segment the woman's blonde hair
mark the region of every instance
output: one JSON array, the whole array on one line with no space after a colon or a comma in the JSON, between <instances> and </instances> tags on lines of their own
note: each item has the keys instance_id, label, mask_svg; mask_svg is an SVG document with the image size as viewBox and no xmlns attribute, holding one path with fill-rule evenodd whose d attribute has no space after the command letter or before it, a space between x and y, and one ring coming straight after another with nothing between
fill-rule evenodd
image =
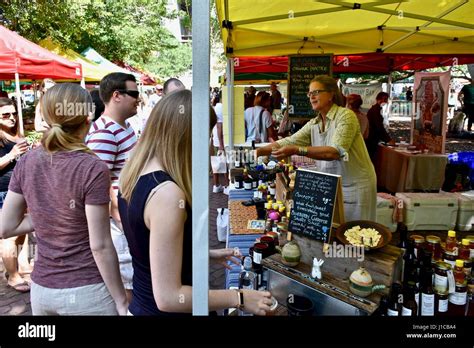
<instances>
[{"instance_id":1,"label":"woman's blonde hair","mask_svg":"<svg viewBox=\"0 0 474 348\"><path fill-rule=\"evenodd\" d=\"M78 85L70 83L64 83L55 85L45 93L41 99L41 112L44 119L50 127L46 132L42 139L41 143L46 151L52 153L60 151L81 151L93 153L84 143L84 136L91 124L87 122L93 111L93 103L89 92Z\"/></svg>"},{"instance_id":2,"label":"woman's blonde hair","mask_svg":"<svg viewBox=\"0 0 474 348\"><path fill-rule=\"evenodd\" d=\"M126 201L130 202L134 190L143 169L151 159L156 158L162 166L165 172L169 174L173 180L184 192L189 206L192 202L192 168L192 95L190 90L180 90L166 95L154 108L151 113L144 131L129 160L123 169L120 176L120 189L122 196Z\"/></svg>"}]
</instances>

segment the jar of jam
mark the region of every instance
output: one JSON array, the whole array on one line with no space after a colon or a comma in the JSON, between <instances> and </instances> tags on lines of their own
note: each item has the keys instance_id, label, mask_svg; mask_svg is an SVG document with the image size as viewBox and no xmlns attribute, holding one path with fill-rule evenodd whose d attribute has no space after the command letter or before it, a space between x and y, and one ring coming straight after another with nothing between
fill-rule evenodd
<instances>
[{"instance_id":1,"label":"jar of jam","mask_svg":"<svg viewBox=\"0 0 474 348\"><path fill-rule=\"evenodd\" d=\"M270 236L263 236L260 238L260 242L268 245L267 254L269 256L274 254L275 252L275 245L274 238Z\"/></svg>"},{"instance_id":2,"label":"jar of jam","mask_svg":"<svg viewBox=\"0 0 474 348\"><path fill-rule=\"evenodd\" d=\"M465 315L465 309L467 301L467 287L466 283L463 284L457 283L455 287L455 292L450 294L449 293L448 315L463 316Z\"/></svg>"},{"instance_id":3,"label":"jar of jam","mask_svg":"<svg viewBox=\"0 0 474 348\"><path fill-rule=\"evenodd\" d=\"M448 251L444 251L443 256L443 262L450 264L451 268L454 268L457 257L457 253Z\"/></svg>"},{"instance_id":4,"label":"jar of jam","mask_svg":"<svg viewBox=\"0 0 474 348\"><path fill-rule=\"evenodd\" d=\"M411 235L410 238L411 239L414 241L414 249L415 255L418 259L421 257L421 253L418 252L419 250L424 248L425 243L425 239L423 236L419 235Z\"/></svg>"},{"instance_id":5,"label":"jar of jam","mask_svg":"<svg viewBox=\"0 0 474 348\"><path fill-rule=\"evenodd\" d=\"M437 262L435 266L434 283L434 287L435 291L442 293L448 292L448 272L451 268L451 267L448 263L442 262Z\"/></svg>"},{"instance_id":6,"label":"jar of jam","mask_svg":"<svg viewBox=\"0 0 474 348\"><path fill-rule=\"evenodd\" d=\"M269 256L269 247L267 243L263 243L259 242L254 244L253 249L253 262L260 265L263 258Z\"/></svg>"},{"instance_id":7,"label":"jar of jam","mask_svg":"<svg viewBox=\"0 0 474 348\"><path fill-rule=\"evenodd\" d=\"M244 176L238 175L235 178L235 188L238 189L242 189L244 188L243 177Z\"/></svg>"},{"instance_id":8,"label":"jar of jam","mask_svg":"<svg viewBox=\"0 0 474 348\"><path fill-rule=\"evenodd\" d=\"M432 256L433 260L438 261L442 260L442 255L441 240L439 237L432 235L427 235L426 238L425 248L430 251L432 252Z\"/></svg>"},{"instance_id":9,"label":"jar of jam","mask_svg":"<svg viewBox=\"0 0 474 348\"><path fill-rule=\"evenodd\" d=\"M270 231L266 233L266 235L272 238L273 238L273 240L275 247L279 246L279 234L276 232Z\"/></svg>"},{"instance_id":10,"label":"jar of jam","mask_svg":"<svg viewBox=\"0 0 474 348\"><path fill-rule=\"evenodd\" d=\"M449 299L449 295L447 291L445 292L439 292L435 290L435 316L442 316L447 314L448 310Z\"/></svg>"}]
</instances>

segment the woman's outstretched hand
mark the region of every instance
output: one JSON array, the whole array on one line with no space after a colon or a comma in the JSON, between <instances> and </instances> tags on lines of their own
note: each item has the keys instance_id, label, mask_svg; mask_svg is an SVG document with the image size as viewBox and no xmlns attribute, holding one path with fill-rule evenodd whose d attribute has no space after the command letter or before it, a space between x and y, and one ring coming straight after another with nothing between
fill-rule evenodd
<instances>
[{"instance_id":1,"label":"woman's outstretched hand","mask_svg":"<svg viewBox=\"0 0 474 348\"><path fill-rule=\"evenodd\" d=\"M217 263L223 265L226 269L231 269L231 266L227 264L227 261L231 261L233 263L237 265L241 265L241 261L242 257L239 250L237 249L226 248L224 249L218 249L210 250L209 253L211 260L213 263Z\"/></svg>"}]
</instances>

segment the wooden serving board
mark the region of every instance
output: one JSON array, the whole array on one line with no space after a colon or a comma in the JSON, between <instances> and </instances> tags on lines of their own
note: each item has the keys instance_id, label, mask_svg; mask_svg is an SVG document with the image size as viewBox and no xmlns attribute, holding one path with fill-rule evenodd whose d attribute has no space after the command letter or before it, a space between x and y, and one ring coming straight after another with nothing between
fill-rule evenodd
<instances>
[{"instance_id":1,"label":"wooden serving board","mask_svg":"<svg viewBox=\"0 0 474 348\"><path fill-rule=\"evenodd\" d=\"M232 200L228 202L229 212L229 218L230 234L260 234L264 233L264 229L259 230L257 229L248 229L248 221L257 219L257 214L255 205L249 207L242 205L243 200Z\"/></svg>"}]
</instances>

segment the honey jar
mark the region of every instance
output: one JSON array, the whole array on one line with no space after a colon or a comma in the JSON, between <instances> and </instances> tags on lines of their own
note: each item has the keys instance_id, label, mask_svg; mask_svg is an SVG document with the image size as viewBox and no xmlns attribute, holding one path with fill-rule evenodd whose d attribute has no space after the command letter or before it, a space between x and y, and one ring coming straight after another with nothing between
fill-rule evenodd
<instances>
[{"instance_id":1,"label":"honey jar","mask_svg":"<svg viewBox=\"0 0 474 348\"><path fill-rule=\"evenodd\" d=\"M442 255L441 240L439 237L432 235L427 235L426 238L425 248L430 251L432 252L432 256L433 260L438 261L442 260Z\"/></svg>"},{"instance_id":2,"label":"honey jar","mask_svg":"<svg viewBox=\"0 0 474 348\"><path fill-rule=\"evenodd\" d=\"M434 283L434 290L440 293L446 293L448 290L448 272L451 268L450 264L443 262L437 262L435 266Z\"/></svg>"}]
</instances>

